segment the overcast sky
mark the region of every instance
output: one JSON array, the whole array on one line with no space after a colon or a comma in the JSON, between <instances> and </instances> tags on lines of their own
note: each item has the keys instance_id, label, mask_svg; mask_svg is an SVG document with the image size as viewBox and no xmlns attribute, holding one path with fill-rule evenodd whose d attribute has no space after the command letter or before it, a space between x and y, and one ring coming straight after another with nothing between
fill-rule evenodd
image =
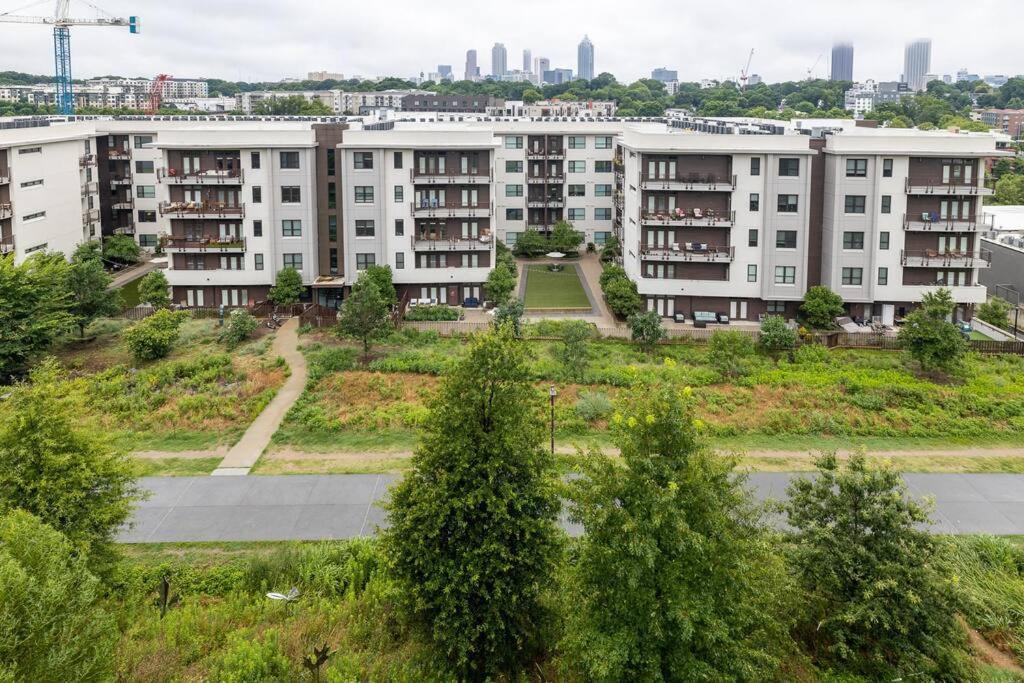
<instances>
[{"instance_id":1,"label":"overcast sky","mask_svg":"<svg viewBox=\"0 0 1024 683\"><path fill-rule=\"evenodd\" d=\"M323 69L351 76L395 75L404 77L436 69L437 63L451 64L457 77L463 74L466 49L477 48L482 73L490 73L490 46L501 41L509 49L508 68L521 68L523 48L550 59L552 66L576 69L576 44L587 33L595 46L595 72L612 71L621 81L647 77L655 66L677 69L682 80L736 77L752 47L756 49L751 70L770 82L803 78L817 59L814 75L827 76L830 46L837 39L855 43L854 79L895 80L901 75L904 43L921 36L933 39L931 72L954 74L961 67L980 74L1024 74L1024 51L1020 47L1021 0L816 0L800 3L743 0L696 2L689 0L519 0L510 4L477 0L392 0L364 2L309 0L178 0L167 2L100 0L96 3L119 17L137 12L142 18L142 35L130 35L126 28L72 28L73 73L77 79L105 74L199 76L251 81L304 77L307 71ZM0 23L0 69L45 74L53 73L52 40L48 27ZM72 0L72 15L92 18L94 11L78 0ZM30 0L0 0L0 13L16 9ZM52 0L18 14L52 12Z\"/></svg>"}]
</instances>

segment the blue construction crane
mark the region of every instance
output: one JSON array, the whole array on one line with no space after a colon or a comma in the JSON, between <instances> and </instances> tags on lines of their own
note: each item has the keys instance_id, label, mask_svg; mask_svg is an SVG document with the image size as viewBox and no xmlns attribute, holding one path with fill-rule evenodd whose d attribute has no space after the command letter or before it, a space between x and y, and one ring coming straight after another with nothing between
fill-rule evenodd
<instances>
[{"instance_id":1,"label":"blue construction crane","mask_svg":"<svg viewBox=\"0 0 1024 683\"><path fill-rule=\"evenodd\" d=\"M140 32L139 17L120 18L111 16L91 3L84 2L98 12L96 19L77 19L68 17L70 0L57 0L53 17L18 16L11 13L48 1L41 0L8 12L0 13L0 22L15 23L29 23L53 25L55 70L56 103L59 113L69 115L73 114L75 105L72 87L70 36L69 26L129 27L131 33L136 34Z\"/></svg>"}]
</instances>

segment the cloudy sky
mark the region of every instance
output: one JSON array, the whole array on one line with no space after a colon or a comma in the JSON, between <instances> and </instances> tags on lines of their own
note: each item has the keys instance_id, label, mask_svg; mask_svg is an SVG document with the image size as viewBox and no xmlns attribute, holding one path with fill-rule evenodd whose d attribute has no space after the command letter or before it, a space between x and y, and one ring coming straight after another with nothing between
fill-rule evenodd
<instances>
[{"instance_id":1,"label":"cloudy sky","mask_svg":"<svg viewBox=\"0 0 1024 683\"><path fill-rule=\"evenodd\" d=\"M490 46L499 41L509 49L509 68L521 67L523 48L550 59L552 65L576 69L576 43L587 33L595 45L595 71L610 71L623 81L647 76L657 65L677 69L683 81L737 76L752 47L756 49L751 70L770 82L802 78L816 60L815 75L827 75L830 45L837 39L855 42L854 78L895 80L902 70L903 44L919 36L932 38L932 72L954 74L961 66L979 74L1024 74L1024 50L1020 49L1019 27L1024 15L1020 0L811 0L802 4L745 0L697 2L690 0L518 0L512 4L473 0L391 0L367 2L312 0L178 0L171 2L96 0L108 12L121 16L136 13L143 18L143 34L132 37L125 28L72 28L74 76L171 74L255 81L305 75L306 71L324 69L351 75L413 75L448 63L461 76L467 48L477 48L482 72L490 71ZM50 74L53 70L52 41L48 27L0 23L0 69ZM95 12L79 0L72 0L72 15L92 18ZM0 13L19 8L31 0L0 0ZM42 14L53 10L49 0L18 14Z\"/></svg>"}]
</instances>

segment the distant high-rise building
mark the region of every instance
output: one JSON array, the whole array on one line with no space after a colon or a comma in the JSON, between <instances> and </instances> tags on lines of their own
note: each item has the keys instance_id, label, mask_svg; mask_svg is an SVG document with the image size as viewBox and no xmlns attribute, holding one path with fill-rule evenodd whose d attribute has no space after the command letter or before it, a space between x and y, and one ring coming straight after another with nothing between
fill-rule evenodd
<instances>
[{"instance_id":1,"label":"distant high-rise building","mask_svg":"<svg viewBox=\"0 0 1024 683\"><path fill-rule=\"evenodd\" d=\"M903 75L902 81L908 84L908 89L912 91L923 91L926 86L926 76L930 70L931 43L930 39L923 39L906 44Z\"/></svg>"},{"instance_id":2,"label":"distant high-rise building","mask_svg":"<svg viewBox=\"0 0 1024 683\"><path fill-rule=\"evenodd\" d=\"M854 48L852 43L837 43L832 47L831 58L831 81L853 81L853 68Z\"/></svg>"},{"instance_id":3,"label":"distant high-rise building","mask_svg":"<svg viewBox=\"0 0 1024 683\"><path fill-rule=\"evenodd\" d=\"M530 73L532 69L532 54L530 49L523 49L523 63L522 72Z\"/></svg>"},{"instance_id":4,"label":"distant high-rise building","mask_svg":"<svg viewBox=\"0 0 1024 683\"><path fill-rule=\"evenodd\" d=\"M678 81L678 74L677 70L670 70L664 67L652 69L651 78L663 83L667 83L670 81Z\"/></svg>"},{"instance_id":5,"label":"distant high-rise building","mask_svg":"<svg viewBox=\"0 0 1024 683\"><path fill-rule=\"evenodd\" d=\"M544 82L550 84L559 84L571 82L573 78L573 72L571 69L558 68L546 71L542 74Z\"/></svg>"},{"instance_id":6,"label":"distant high-rise building","mask_svg":"<svg viewBox=\"0 0 1024 683\"><path fill-rule=\"evenodd\" d=\"M763 81L762 77L758 74L749 74L747 83L748 87L750 87L761 84Z\"/></svg>"},{"instance_id":7,"label":"distant high-rise building","mask_svg":"<svg viewBox=\"0 0 1024 683\"><path fill-rule=\"evenodd\" d=\"M538 57L534 59L533 71L540 79L543 83L545 71L546 72L550 70L550 60L542 57Z\"/></svg>"},{"instance_id":8,"label":"distant high-rise building","mask_svg":"<svg viewBox=\"0 0 1024 683\"><path fill-rule=\"evenodd\" d=\"M437 72L442 80L454 80L451 65L439 64L437 68Z\"/></svg>"},{"instance_id":9,"label":"distant high-rise building","mask_svg":"<svg viewBox=\"0 0 1024 683\"><path fill-rule=\"evenodd\" d=\"M501 43L495 43L492 49L492 64L491 75L497 80L507 72L507 51L505 46Z\"/></svg>"},{"instance_id":10,"label":"distant high-rise building","mask_svg":"<svg viewBox=\"0 0 1024 683\"><path fill-rule=\"evenodd\" d=\"M578 46L578 63L577 74L580 79L589 80L594 79L594 46L586 35Z\"/></svg>"},{"instance_id":11,"label":"distant high-rise building","mask_svg":"<svg viewBox=\"0 0 1024 683\"><path fill-rule=\"evenodd\" d=\"M479 68L477 64L477 52L475 49L467 50L465 73L464 78L468 81L473 81L479 79Z\"/></svg>"}]
</instances>

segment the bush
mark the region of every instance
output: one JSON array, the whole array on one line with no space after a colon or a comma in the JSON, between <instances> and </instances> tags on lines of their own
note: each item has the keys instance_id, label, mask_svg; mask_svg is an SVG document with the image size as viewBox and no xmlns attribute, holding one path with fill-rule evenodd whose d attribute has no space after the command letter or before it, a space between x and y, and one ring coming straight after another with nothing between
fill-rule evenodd
<instances>
[{"instance_id":1,"label":"bush","mask_svg":"<svg viewBox=\"0 0 1024 683\"><path fill-rule=\"evenodd\" d=\"M180 326L187 317L187 313L181 311L175 312L165 309L161 309L150 316L140 321L122 333L122 337L136 360L143 361L155 360L167 356L177 340Z\"/></svg>"},{"instance_id":2,"label":"bush","mask_svg":"<svg viewBox=\"0 0 1024 683\"><path fill-rule=\"evenodd\" d=\"M607 303L612 312L621 317L626 317L639 311L642 305L642 300L639 294L635 283L624 276L610 279L602 289Z\"/></svg>"},{"instance_id":3,"label":"bush","mask_svg":"<svg viewBox=\"0 0 1024 683\"><path fill-rule=\"evenodd\" d=\"M268 293L268 300L276 305L290 305L298 302L303 290L303 286L300 273L293 267L286 267L278 271L275 285L271 287Z\"/></svg>"},{"instance_id":4,"label":"bush","mask_svg":"<svg viewBox=\"0 0 1024 683\"><path fill-rule=\"evenodd\" d=\"M460 315L458 310L447 305L443 305L421 306L411 307L407 309L405 316L405 320L410 321L454 321L459 319Z\"/></svg>"},{"instance_id":5,"label":"bush","mask_svg":"<svg viewBox=\"0 0 1024 683\"><path fill-rule=\"evenodd\" d=\"M620 278L628 279L626 272L621 266L615 265L606 265L599 277L599 284L603 291L609 281Z\"/></svg>"},{"instance_id":6,"label":"bush","mask_svg":"<svg viewBox=\"0 0 1024 683\"><path fill-rule=\"evenodd\" d=\"M220 336L220 341L226 344L229 348L233 348L249 339L258 327L258 322L254 316L244 309L235 309L229 312L227 323L224 330Z\"/></svg>"},{"instance_id":7,"label":"bush","mask_svg":"<svg viewBox=\"0 0 1024 683\"><path fill-rule=\"evenodd\" d=\"M648 352L653 349L654 345L665 337L665 332L662 326L661 319L657 312L653 311L642 313L634 313L629 316L628 323L631 329L631 336L633 341L639 344L642 349Z\"/></svg>"},{"instance_id":8,"label":"bush","mask_svg":"<svg viewBox=\"0 0 1024 683\"><path fill-rule=\"evenodd\" d=\"M135 263L139 261L141 253L140 249L133 237L126 235L114 235L104 238L102 249L103 257L109 260L116 261L127 264Z\"/></svg>"},{"instance_id":9,"label":"bush","mask_svg":"<svg viewBox=\"0 0 1024 683\"><path fill-rule=\"evenodd\" d=\"M819 285L810 288L805 295L803 304L800 309L806 321L812 328L827 329L834 327L834 318L844 315L841 296L831 291L828 287Z\"/></svg>"},{"instance_id":10,"label":"bush","mask_svg":"<svg viewBox=\"0 0 1024 683\"><path fill-rule=\"evenodd\" d=\"M713 368L723 377L737 377L747 373L749 367L749 361L754 353L754 343L751 337L741 332L735 331L716 331L710 336L708 359Z\"/></svg>"},{"instance_id":11,"label":"bush","mask_svg":"<svg viewBox=\"0 0 1024 683\"><path fill-rule=\"evenodd\" d=\"M789 350L796 346L798 339L796 331L789 328L783 318L779 316L767 316L761 324L759 344L763 350L770 352Z\"/></svg>"},{"instance_id":12,"label":"bush","mask_svg":"<svg viewBox=\"0 0 1024 683\"><path fill-rule=\"evenodd\" d=\"M994 296L978 306L976 314L979 319L996 327L1003 329L1009 329L1009 314L1013 310L1013 306L1007 301L997 296Z\"/></svg>"},{"instance_id":13,"label":"bush","mask_svg":"<svg viewBox=\"0 0 1024 683\"><path fill-rule=\"evenodd\" d=\"M608 396L602 392L592 391L590 392L581 392L574 408L578 416L589 423L607 417L612 411L612 403Z\"/></svg>"},{"instance_id":14,"label":"bush","mask_svg":"<svg viewBox=\"0 0 1024 683\"><path fill-rule=\"evenodd\" d=\"M829 351L825 346L818 344L804 344L797 348L793 355L793 359L795 363L803 365L832 364L833 359Z\"/></svg>"},{"instance_id":15,"label":"bush","mask_svg":"<svg viewBox=\"0 0 1024 683\"><path fill-rule=\"evenodd\" d=\"M169 284L165 274L162 271L158 270L146 274L140 281L138 289L139 301L155 308L168 308L170 304Z\"/></svg>"},{"instance_id":16,"label":"bush","mask_svg":"<svg viewBox=\"0 0 1024 683\"><path fill-rule=\"evenodd\" d=\"M281 650L275 630L271 629L263 633L262 641L254 639L250 633L236 632L231 634L226 648L213 665L211 679L220 683L259 683L284 682L294 680L290 663Z\"/></svg>"}]
</instances>

